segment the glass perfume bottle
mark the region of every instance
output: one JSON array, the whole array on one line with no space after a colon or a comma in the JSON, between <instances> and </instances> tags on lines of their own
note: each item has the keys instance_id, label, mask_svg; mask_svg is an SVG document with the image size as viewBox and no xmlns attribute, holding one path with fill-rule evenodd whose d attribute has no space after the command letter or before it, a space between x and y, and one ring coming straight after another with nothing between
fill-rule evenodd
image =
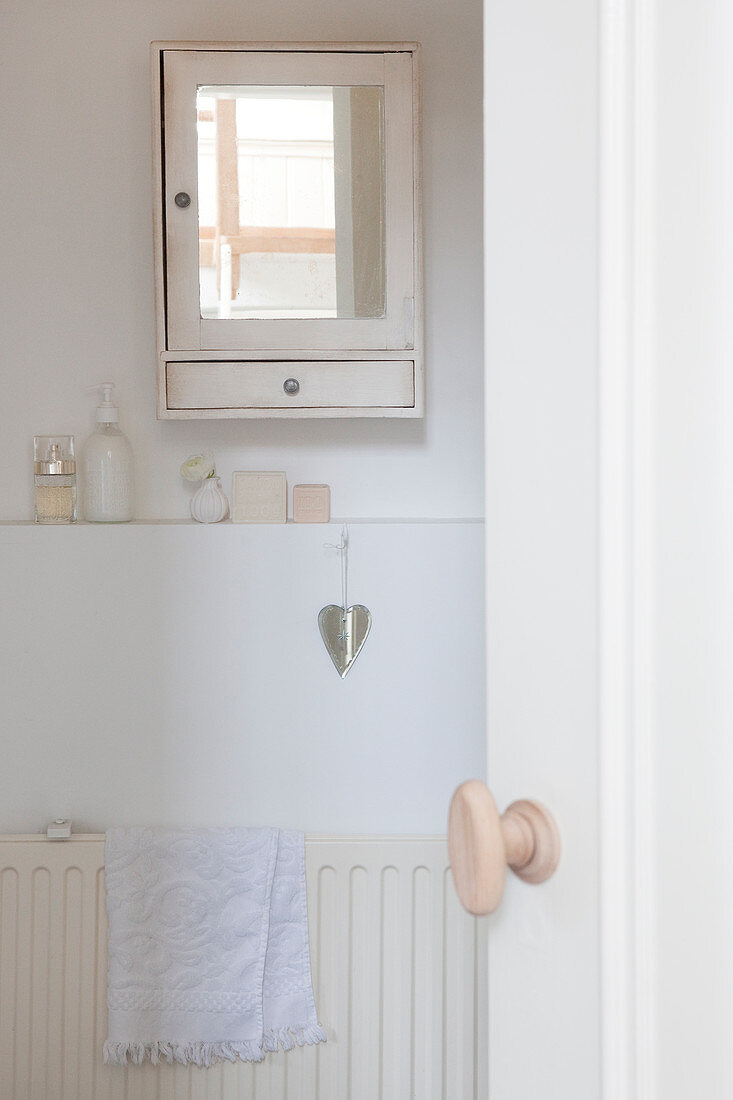
<instances>
[{"instance_id":1,"label":"glass perfume bottle","mask_svg":"<svg viewBox=\"0 0 733 1100\"><path fill-rule=\"evenodd\" d=\"M45 524L66 524L75 522L77 517L76 465L73 436L34 436L34 482L35 522Z\"/></svg>"}]
</instances>

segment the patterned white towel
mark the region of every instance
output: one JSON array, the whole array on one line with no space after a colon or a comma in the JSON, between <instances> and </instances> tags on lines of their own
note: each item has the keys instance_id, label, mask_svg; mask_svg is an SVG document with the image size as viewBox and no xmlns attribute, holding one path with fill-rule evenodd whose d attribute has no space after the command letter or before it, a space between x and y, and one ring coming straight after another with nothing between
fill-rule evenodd
<instances>
[{"instance_id":1,"label":"patterned white towel","mask_svg":"<svg viewBox=\"0 0 733 1100\"><path fill-rule=\"evenodd\" d=\"M326 1040L318 1023L311 982L306 902L304 834L269 828L240 828L173 831L147 828L120 828L107 831L105 863L109 945L108 995L109 1027L104 1049L104 1062L118 1064L167 1061L209 1066L222 1060L260 1061L267 1051Z\"/></svg>"}]
</instances>

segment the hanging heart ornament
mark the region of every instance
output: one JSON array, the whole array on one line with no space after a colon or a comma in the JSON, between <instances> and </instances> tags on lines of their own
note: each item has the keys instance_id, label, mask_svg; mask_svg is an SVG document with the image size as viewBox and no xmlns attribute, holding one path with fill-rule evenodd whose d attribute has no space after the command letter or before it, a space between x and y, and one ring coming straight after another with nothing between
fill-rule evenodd
<instances>
[{"instance_id":1,"label":"hanging heart ornament","mask_svg":"<svg viewBox=\"0 0 733 1100\"><path fill-rule=\"evenodd\" d=\"M364 605L352 605L344 613L344 607L337 605L328 605L321 610L318 617L319 628L323 641L337 671L343 680L361 651L371 628L371 613Z\"/></svg>"}]
</instances>

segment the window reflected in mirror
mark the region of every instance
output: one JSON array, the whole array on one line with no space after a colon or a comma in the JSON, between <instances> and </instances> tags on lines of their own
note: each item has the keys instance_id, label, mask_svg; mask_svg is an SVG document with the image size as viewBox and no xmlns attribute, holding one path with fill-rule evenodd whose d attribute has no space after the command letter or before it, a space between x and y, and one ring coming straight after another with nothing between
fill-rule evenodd
<instances>
[{"instance_id":1,"label":"window reflected in mirror","mask_svg":"<svg viewBox=\"0 0 733 1100\"><path fill-rule=\"evenodd\" d=\"M384 88L377 85L347 87L220 85L197 88L200 315L204 318L265 319L298 318L380 318L385 314L385 195Z\"/></svg>"}]
</instances>

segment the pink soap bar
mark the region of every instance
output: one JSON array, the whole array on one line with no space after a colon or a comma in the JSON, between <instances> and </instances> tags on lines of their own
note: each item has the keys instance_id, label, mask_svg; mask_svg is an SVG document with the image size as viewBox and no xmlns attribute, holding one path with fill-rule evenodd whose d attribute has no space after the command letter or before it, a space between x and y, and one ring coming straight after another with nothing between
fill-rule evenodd
<instances>
[{"instance_id":1,"label":"pink soap bar","mask_svg":"<svg viewBox=\"0 0 733 1100\"><path fill-rule=\"evenodd\" d=\"M299 523L325 523L330 521L330 487L325 484L300 484L293 487L293 521Z\"/></svg>"}]
</instances>

